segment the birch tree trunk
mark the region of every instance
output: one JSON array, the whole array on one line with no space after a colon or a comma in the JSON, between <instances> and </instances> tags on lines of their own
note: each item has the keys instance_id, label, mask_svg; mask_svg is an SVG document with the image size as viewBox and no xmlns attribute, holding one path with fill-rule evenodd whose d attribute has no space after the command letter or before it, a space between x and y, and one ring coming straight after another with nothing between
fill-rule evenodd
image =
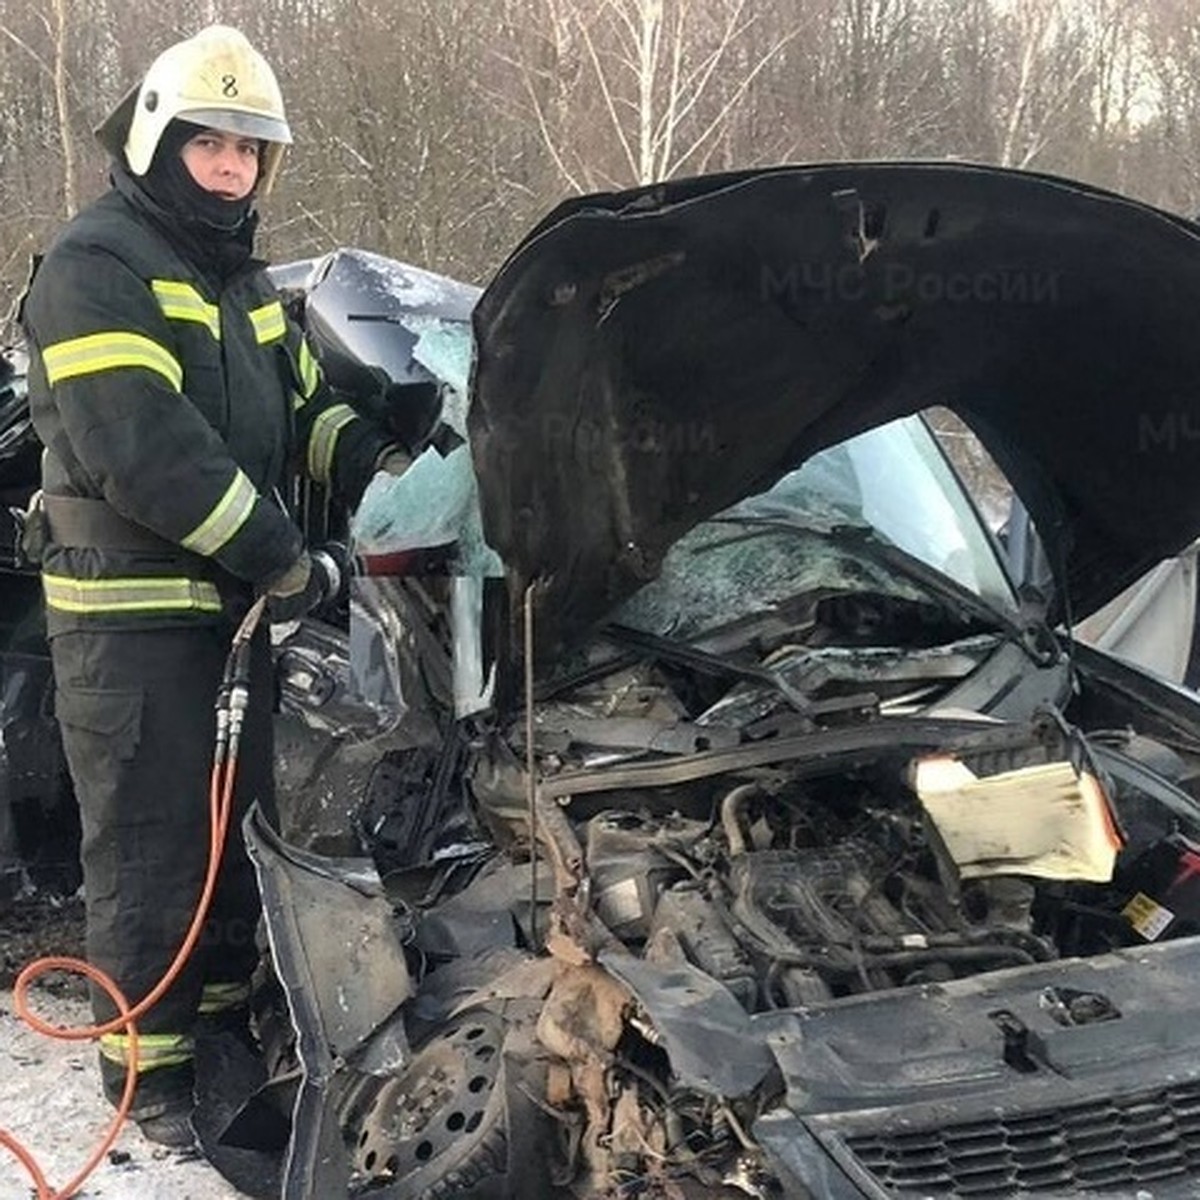
<instances>
[{"instance_id":1,"label":"birch tree trunk","mask_svg":"<svg viewBox=\"0 0 1200 1200\"><path fill-rule=\"evenodd\" d=\"M69 19L67 9L68 0L53 0L54 38L53 79L59 138L62 156L63 178L63 204L65 215L69 218L75 214L78 208L78 193L75 169L75 144L68 104L67 86L68 76L67 44Z\"/></svg>"}]
</instances>

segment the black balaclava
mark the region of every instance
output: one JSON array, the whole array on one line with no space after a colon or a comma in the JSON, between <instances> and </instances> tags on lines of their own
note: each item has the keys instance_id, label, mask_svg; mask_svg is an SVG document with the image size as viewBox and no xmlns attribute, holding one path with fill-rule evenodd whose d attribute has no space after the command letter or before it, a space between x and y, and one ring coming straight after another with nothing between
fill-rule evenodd
<instances>
[{"instance_id":1,"label":"black balaclava","mask_svg":"<svg viewBox=\"0 0 1200 1200\"><path fill-rule=\"evenodd\" d=\"M133 180L159 211L157 215L181 250L202 270L215 272L220 279L228 277L251 256L257 219L254 191L241 200L227 200L201 187L191 175L181 156L183 146L206 127L175 118L164 129L146 175Z\"/></svg>"}]
</instances>

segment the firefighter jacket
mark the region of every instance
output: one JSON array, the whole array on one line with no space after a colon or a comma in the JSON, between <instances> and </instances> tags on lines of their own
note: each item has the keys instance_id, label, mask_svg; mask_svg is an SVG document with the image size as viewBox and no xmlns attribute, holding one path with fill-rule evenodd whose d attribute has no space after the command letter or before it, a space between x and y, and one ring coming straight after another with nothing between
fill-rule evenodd
<instances>
[{"instance_id":1,"label":"firefighter jacket","mask_svg":"<svg viewBox=\"0 0 1200 1200\"><path fill-rule=\"evenodd\" d=\"M303 548L303 536L281 506L295 466L354 501L389 440L328 388L298 327L289 319L260 262L249 258L225 276L196 267L130 181L115 177L115 186L64 228L37 269L24 300L21 319L30 347L29 391L32 420L46 449L42 475L51 527L42 565L49 634L85 628L143 628L217 622L232 597L266 585L291 565ZM88 510L67 529L56 529L54 501Z\"/></svg>"}]
</instances>

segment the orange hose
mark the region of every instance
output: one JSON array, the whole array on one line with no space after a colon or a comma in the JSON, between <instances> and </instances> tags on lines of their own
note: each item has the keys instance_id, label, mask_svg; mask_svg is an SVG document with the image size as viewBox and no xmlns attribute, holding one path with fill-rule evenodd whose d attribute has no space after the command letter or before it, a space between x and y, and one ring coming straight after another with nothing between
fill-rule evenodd
<instances>
[{"instance_id":1,"label":"orange hose","mask_svg":"<svg viewBox=\"0 0 1200 1200\"><path fill-rule=\"evenodd\" d=\"M130 1111L137 1083L138 1047L137 1020L151 1009L172 985L190 956L202 932L213 897L228 828L237 763L236 746L225 760L215 761L210 780L210 839L209 858L203 888L186 935L163 977L145 997L132 1008L116 983L102 970L83 960L71 957L43 957L27 965L16 978L13 991L14 1011L27 1025L44 1036L58 1040L77 1041L92 1040L111 1032L124 1029L129 1037L126 1077L121 1099L103 1139L74 1178L63 1188L54 1192L31 1152L6 1130L0 1128L0 1146L10 1151L28 1172L37 1190L37 1200L71 1200L116 1140ZM31 1011L26 993L32 981L51 971L65 971L82 975L102 988L118 1008L118 1016L103 1024L75 1027L62 1027L49 1024ZM250 638L264 607L261 599L252 606L234 638L235 645Z\"/></svg>"}]
</instances>

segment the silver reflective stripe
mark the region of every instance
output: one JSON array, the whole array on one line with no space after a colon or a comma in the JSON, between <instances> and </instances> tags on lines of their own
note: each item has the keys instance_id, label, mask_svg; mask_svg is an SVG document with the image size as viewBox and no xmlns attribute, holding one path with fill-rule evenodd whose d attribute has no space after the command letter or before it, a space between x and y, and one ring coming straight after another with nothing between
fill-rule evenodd
<instances>
[{"instance_id":1,"label":"silver reflective stripe","mask_svg":"<svg viewBox=\"0 0 1200 1200\"><path fill-rule=\"evenodd\" d=\"M199 1008L200 1014L212 1014L246 1006L250 997L250 985L246 982L219 982L203 984Z\"/></svg>"},{"instance_id":2,"label":"silver reflective stripe","mask_svg":"<svg viewBox=\"0 0 1200 1200\"><path fill-rule=\"evenodd\" d=\"M48 384L53 385L71 378L124 368L142 368L154 371L165 377L177 392L182 388L183 372L179 361L160 344L143 335L122 331L104 331L51 344L42 351Z\"/></svg>"},{"instance_id":3,"label":"silver reflective stripe","mask_svg":"<svg viewBox=\"0 0 1200 1200\"><path fill-rule=\"evenodd\" d=\"M84 614L177 611L221 612L222 606L218 591L213 583L182 578L118 578L95 580L81 580L44 573L42 577L47 607L61 611Z\"/></svg>"},{"instance_id":4,"label":"silver reflective stripe","mask_svg":"<svg viewBox=\"0 0 1200 1200\"><path fill-rule=\"evenodd\" d=\"M164 280L150 280L151 288L165 317L169 319L195 322L205 326L216 341L221 339L219 307L206 301L193 285L184 281Z\"/></svg>"},{"instance_id":5,"label":"silver reflective stripe","mask_svg":"<svg viewBox=\"0 0 1200 1200\"><path fill-rule=\"evenodd\" d=\"M190 1062L194 1055L194 1043L192 1037L186 1035L164 1034L138 1034L137 1073L141 1073L163 1067L181 1065ZM128 1034L108 1033L99 1037L99 1051L106 1060L127 1067L131 1040Z\"/></svg>"},{"instance_id":6,"label":"silver reflective stripe","mask_svg":"<svg viewBox=\"0 0 1200 1200\"><path fill-rule=\"evenodd\" d=\"M357 417L354 411L348 404L335 404L320 414L314 422L308 445L307 463L309 476L317 483L327 483L331 477L332 465L338 437L342 429Z\"/></svg>"},{"instance_id":7,"label":"silver reflective stripe","mask_svg":"<svg viewBox=\"0 0 1200 1200\"><path fill-rule=\"evenodd\" d=\"M249 517L258 498L257 493L252 483L241 470L237 469L233 480L223 495L202 523L184 538L181 543L185 548L201 555L210 556L216 553L232 539Z\"/></svg>"},{"instance_id":8,"label":"silver reflective stripe","mask_svg":"<svg viewBox=\"0 0 1200 1200\"><path fill-rule=\"evenodd\" d=\"M254 329L256 339L259 344L267 344L283 337L286 332L286 323L281 301L275 300L248 312L248 316Z\"/></svg>"}]
</instances>

